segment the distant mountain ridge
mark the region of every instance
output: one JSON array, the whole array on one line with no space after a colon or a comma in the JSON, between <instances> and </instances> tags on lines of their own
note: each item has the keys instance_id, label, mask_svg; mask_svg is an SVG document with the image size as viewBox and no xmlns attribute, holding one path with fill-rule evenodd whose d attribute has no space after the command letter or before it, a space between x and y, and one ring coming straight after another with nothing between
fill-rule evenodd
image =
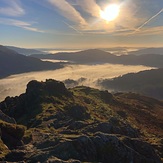
<instances>
[{"instance_id":1,"label":"distant mountain ridge","mask_svg":"<svg viewBox=\"0 0 163 163\"><path fill-rule=\"evenodd\" d=\"M34 54L48 54L46 53L45 52L34 49L21 48L12 46L6 46L7 48L13 50L18 53L21 54L26 55L24 56L28 56Z\"/></svg>"},{"instance_id":2,"label":"distant mountain ridge","mask_svg":"<svg viewBox=\"0 0 163 163\"><path fill-rule=\"evenodd\" d=\"M163 55L163 47L161 48L162 47L158 48L146 48L134 51L132 51L127 54L132 55L137 55L140 56L138 55L149 54L158 54Z\"/></svg>"},{"instance_id":3,"label":"distant mountain ridge","mask_svg":"<svg viewBox=\"0 0 163 163\"><path fill-rule=\"evenodd\" d=\"M104 51L96 49L90 49L86 50L77 52L60 52L55 54L41 55L43 54L37 55L38 54L31 55L31 56L42 59L52 59L65 60L72 61L78 63L87 63L100 62L98 63L103 62L105 62L108 57L114 59L116 56Z\"/></svg>"},{"instance_id":4,"label":"distant mountain ridge","mask_svg":"<svg viewBox=\"0 0 163 163\"><path fill-rule=\"evenodd\" d=\"M32 56L41 59L47 59L62 60L66 60L77 63L82 64L89 64L100 63L98 64L105 63L119 64L130 65L143 65L152 67L156 67L160 68L163 67L163 55L155 54L147 54L139 56L133 55L126 55L118 56L111 54L111 53L96 49L91 49L87 50L78 52L70 53L60 53L44 55L43 54L37 55L30 55Z\"/></svg>"},{"instance_id":5,"label":"distant mountain ridge","mask_svg":"<svg viewBox=\"0 0 163 163\"><path fill-rule=\"evenodd\" d=\"M27 72L36 71L47 70L51 70L63 67L62 65L58 63L44 62L39 59L31 57L21 55L16 52L5 47L0 45L0 78L2 78L10 75Z\"/></svg>"}]
</instances>

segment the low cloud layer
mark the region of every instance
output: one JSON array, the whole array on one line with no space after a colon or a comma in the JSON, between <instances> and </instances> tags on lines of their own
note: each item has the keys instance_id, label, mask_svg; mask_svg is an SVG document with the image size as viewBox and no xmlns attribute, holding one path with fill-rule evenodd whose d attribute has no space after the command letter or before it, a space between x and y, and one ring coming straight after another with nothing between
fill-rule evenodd
<instances>
[{"instance_id":1,"label":"low cloud layer","mask_svg":"<svg viewBox=\"0 0 163 163\"><path fill-rule=\"evenodd\" d=\"M88 86L95 87L96 87L96 81L99 79L111 78L125 74L129 72L137 72L142 70L151 69L150 67L140 66L128 66L120 65L104 64L102 65L69 65L64 68L58 70L50 71L33 72L10 76L10 77L3 79L0 80L0 101L5 100L3 99L7 96L14 96L19 95L24 92L25 92L26 86L27 83L32 80L36 80L43 81L46 79L54 79L62 81L66 79L70 79L77 80L81 78L87 78L80 84Z\"/></svg>"}]
</instances>

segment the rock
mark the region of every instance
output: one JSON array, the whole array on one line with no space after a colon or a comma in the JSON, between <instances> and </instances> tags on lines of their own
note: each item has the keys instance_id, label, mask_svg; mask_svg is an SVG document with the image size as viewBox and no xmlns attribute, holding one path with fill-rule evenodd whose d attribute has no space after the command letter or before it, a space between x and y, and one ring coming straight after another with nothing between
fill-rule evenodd
<instances>
[{"instance_id":1,"label":"rock","mask_svg":"<svg viewBox=\"0 0 163 163\"><path fill-rule=\"evenodd\" d=\"M8 155L7 153L5 160L10 162L14 162L23 161L25 156L26 152L22 150L12 150Z\"/></svg>"},{"instance_id":2,"label":"rock","mask_svg":"<svg viewBox=\"0 0 163 163\"><path fill-rule=\"evenodd\" d=\"M29 94L35 96L45 95L46 94L50 96L51 95L56 96L63 95L67 96L71 96L71 94L67 89L63 83L52 79L48 79L48 80L45 81L47 82L39 82L35 80L29 82L27 85L26 93L29 95Z\"/></svg>"},{"instance_id":3,"label":"rock","mask_svg":"<svg viewBox=\"0 0 163 163\"><path fill-rule=\"evenodd\" d=\"M112 135L100 133L97 133L92 136L79 136L70 140L61 141L58 145L54 147L50 154L48 152L49 157L54 156L61 159L62 160L68 160L72 158L73 158L82 162L108 162L117 163L136 162L161 163L161 161L159 157L150 145L142 141L138 141L135 139L127 138L122 141L120 137L116 137L115 135ZM138 142L139 144L136 148L130 144L137 144ZM47 155L46 153L46 157L48 157Z\"/></svg>"},{"instance_id":4,"label":"rock","mask_svg":"<svg viewBox=\"0 0 163 163\"><path fill-rule=\"evenodd\" d=\"M86 122L82 121L73 121L68 127L68 129L75 130L81 129L87 126L88 124Z\"/></svg>"},{"instance_id":5,"label":"rock","mask_svg":"<svg viewBox=\"0 0 163 163\"><path fill-rule=\"evenodd\" d=\"M15 119L10 117L5 114L0 110L0 120L10 123L16 124L16 123Z\"/></svg>"},{"instance_id":6,"label":"rock","mask_svg":"<svg viewBox=\"0 0 163 163\"><path fill-rule=\"evenodd\" d=\"M131 139L127 137L124 137L122 140L122 142L126 144L129 148L133 149L133 150L141 155L146 157L146 160L148 160L148 162L153 162L151 161L159 162L159 159L156 158L158 157L155 151L150 144L147 143L142 141L143 140L137 139ZM153 156L154 156L152 161L152 158L150 161L150 157ZM145 162L145 157L144 160Z\"/></svg>"},{"instance_id":7,"label":"rock","mask_svg":"<svg viewBox=\"0 0 163 163\"><path fill-rule=\"evenodd\" d=\"M105 163L109 162L114 163L138 162L155 163L161 163L160 158L154 150L158 150L158 154L162 156L161 143L156 146L155 142L162 138L162 119L161 115L163 104L161 101L156 104L148 105L146 101L145 104L140 97L137 101L134 96L130 101L129 97L113 96L108 92L82 86L70 89L66 89L63 83L52 80L48 80L45 82L30 81L28 84L26 92L18 97L7 97L4 101L0 103L0 107L2 111L6 116L0 113L1 119L8 121L0 124L3 149L1 151L7 151L3 156L7 155L5 160L13 161L14 159L18 161L37 162L100 162ZM19 125L7 122L12 122L12 118L9 117L11 116L20 124L24 124L27 128L23 140L26 140L26 145L23 144L22 137L24 133L24 129ZM144 141L142 140L146 140L153 145L153 147Z\"/></svg>"},{"instance_id":8,"label":"rock","mask_svg":"<svg viewBox=\"0 0 163 163\"><path fill-rule=\"evenodd\" d=\"M6 144L8 148L11 149L15 148L15 147L23 145L22 138L24 134L25 130L26 129L22 126L18 125L5 122L1 121L0 122L1 134L1 138L5 144L5 146Z\"/></svg>"},{"instance_id":9,"label":"rock","mask_svg":"<svg viewBox=\"0 0 163 163\"><path fill-rule=\"evenodd\" d=\"M78 105L74 105L66 107L65 110L67 110L67 114L71 117L76 120L85 120L90 118L90 115L87 110L89 110L85 107L83 106L76 104Z\"/></svg>"},{"instance_id":10,"label":"rock","mask_svg":"<svg viewBox=\"0 0 163 163\"><path fill-rule=\"evenodd\" d=\"M115 117L114 119L115 119L116 119L113 124L113 120L113 119L110 121L111 122L106 122L96 123L92 125L88 125L84 130L83 128L84 133L88 133L86 132L93 133L100 132L110 134L118 134L131 137L131 138L135 138L139 137L139 135L138 131L129 125L117 120L117 119ZM116 121L116 123L115 122Z\"/></svg>"},{"instance_id":11,"label":"rock","mask_svg":"<svg viewBox=\"0 0 163 163\"><path fill-rule=\"evenodd\" d=\"M100 98L106 103L110 103L113 99L113 95L106 90L104 91L100 91L99 95L100 93Z\"/></svg>"},{"instance_id":12,"label":"rock","mask_svg":"<svg viewBox=\"0 0 163 163\"><path fill-rule=\"evenodd\" d=\"M26 93L23 94L18 97L7 97L4 101L0 103L0 109L7 115L14 118L17 122L18 121L24 125L28 125L29 128L32 125L30 119L34 119L36 115L42 111L42 107L41 107L40 103L44 101L45 102L49 102L49 100L53 99L53 96L56 96L58 98L70 98L72 97L72 93L69 91L68 90L62 82L57 81L51 79L47 80L45 81L47 82L39 82L34 80L29 82L27 85ZM38 125L40 122L37 121L37 124L34 125ZM21 119L21 122L18 120Z\"/></svg>"}]
</instances>

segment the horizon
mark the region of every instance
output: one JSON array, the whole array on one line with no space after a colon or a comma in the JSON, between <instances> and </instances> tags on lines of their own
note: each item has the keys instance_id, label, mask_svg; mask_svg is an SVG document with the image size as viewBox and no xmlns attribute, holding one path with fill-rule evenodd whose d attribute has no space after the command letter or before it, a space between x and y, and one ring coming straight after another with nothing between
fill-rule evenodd
<instances>
[{"instance_id":1,"label":"horizon","mask_svg":"<svg viewBox=\"0 0 163 163\"><path fill-rule=\"evenodd\" d=\"M89 47L91 48L72 48L74 47L70 48L72 47L67 48L51 47L47 48L49 47L33 47L33 48L21 46L11 45L6 45L8 44L4 45L0 44L1 46L8 47L12 47L24 49L43 50L71 50L69 51L73 50L71 51L76 50L82 51L87 50L97 50L95 49L100 50L106 51L108 49L114 49L118 48L120 49L123 48L121 49L125 48L123 49L127 48L126 49L128 48L141 50L139 49L146 49L150 48L148 49L155 48L163 48L163 46L117 46L119 45L115 46L109 47L111 46L101 48L91 47L93 48Z\"/></svg>"},{"instance_id":2,"label":"horizon","mask_svg":"<svg viewBox=\"0 0 163 163\"><path fill-rule=\"evenodd\" d=\"M138 0L134 3L133 0L113 0L109 1L99 0L59 0L61 1L53 0L40 1L34 0L15 0L11 2L11 0L1 0L0 5L0 33L1 37L0 44L5 45L32 49L47 48L72 49L99 49L117 47L132 47L136 48L141 47L163 47L163 21L159 21L163 19L163 1L159 0L151 1L153 0L144 1ZM105 11L105 8L112 4L116 4L119 10L115 18L111 21L106 15L101 17L100 13ZM105 16L109 20L104 20ZM114 14L114 10L112 14Z\"/></svg>"}]
</instances>

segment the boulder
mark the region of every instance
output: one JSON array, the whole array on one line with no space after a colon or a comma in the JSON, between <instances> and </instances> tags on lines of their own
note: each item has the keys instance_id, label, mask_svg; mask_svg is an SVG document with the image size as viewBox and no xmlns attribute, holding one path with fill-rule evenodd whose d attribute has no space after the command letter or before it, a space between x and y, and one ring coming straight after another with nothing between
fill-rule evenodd
<instances>
[{"instance_id":1,"label":"boulder","mask_svg":"<svg viewBox=\"0 0 163 163\"><path fill-rule=\"evenodd\" d=\"M128 138L122 141L122 137L118 137L115 135L106 134L102 133L98 132L100 133L96 133L92 136L81 135L76 138L74 138L71 140L63 140L56 146L54 148L49 155L52 155L62 160L68 160L72 158L78 160L82 162L104 162L119 163L134 162L161 163L161 161L159 157L153 149L152 146L142 141L136 139ZM136 144L139 143L138 147L134 147L134 144Z\"/></svg>"}]
</instances>

